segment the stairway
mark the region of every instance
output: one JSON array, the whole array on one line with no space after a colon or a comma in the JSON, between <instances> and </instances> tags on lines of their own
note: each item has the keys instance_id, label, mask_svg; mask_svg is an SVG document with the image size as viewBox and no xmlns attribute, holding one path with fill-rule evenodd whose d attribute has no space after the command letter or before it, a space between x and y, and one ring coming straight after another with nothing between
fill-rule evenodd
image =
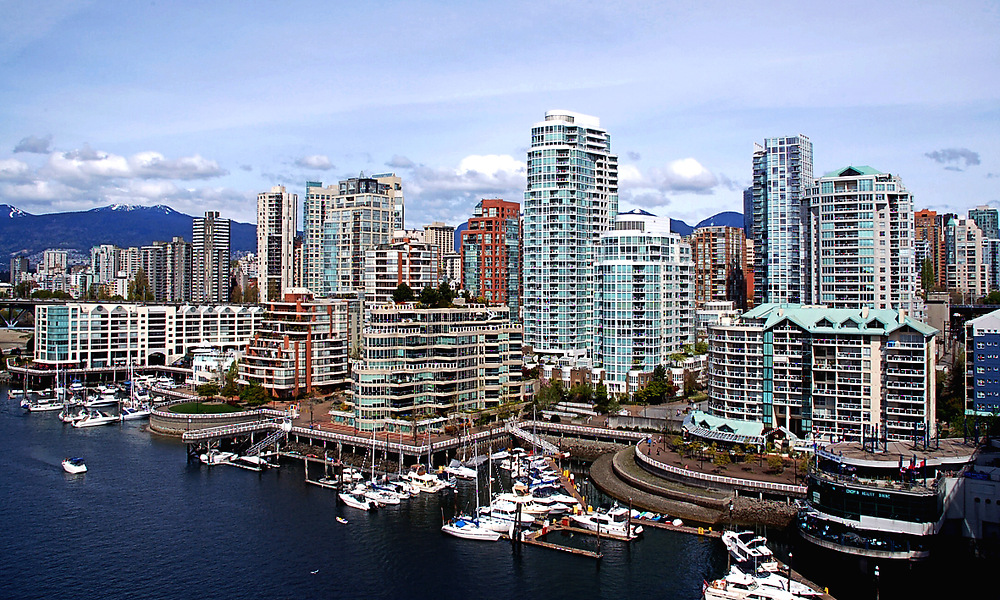
<instances>
[{"instance_id":1,"label":"stairway","mask_svg":"<svg viewBox=\"0 0 1000 600\"><path fill-rule=\"evenodd\" d=\"M559 453L559 448L553 444L521 428L512 422L508 422L506 426L506 431L512 435L519 438L540 448L545 454L554 454Z\"/></svg>"}]
</instances>

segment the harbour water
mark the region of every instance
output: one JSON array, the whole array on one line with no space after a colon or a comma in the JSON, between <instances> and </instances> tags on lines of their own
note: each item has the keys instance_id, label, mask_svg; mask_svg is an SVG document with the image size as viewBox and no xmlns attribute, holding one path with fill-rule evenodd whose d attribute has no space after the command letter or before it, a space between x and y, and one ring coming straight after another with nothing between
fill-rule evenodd
<instances>
[{"instance_id":1,"label":"harbour water","mask_svg":"<svg viewBox=\"0 0 1000 600\"><path fill-rule=\"evenodd\" d=\"M286 462L281 468L259 474L226 466L210 468L186 461L184 444L143 432L139 423L82 429L62 425L54 413L26 414L0 388L0 554L3 558L0 598L132 598L171 599L258 598L303 600L313 598L532 598L547 599L615 598L700 599L702 582L723 576L728 561L720 541L648 528L643 538L630 545L605 541L601 561L528 546L514 552L509 542L487 543L455 539L440 533L441 516L471 500L472 484L462 483L458 495L421 496L370 514L337 505L335 492L304 484L301 462ZM795 567L830 589L839 598L874 597L872 581L852 562L834 563L797 546ZM883 570L882 598L907 597L941 577L923 569ZM84 456L90 472L75 476L64 473L59 463L67 456ZM787 553L792 543L774 536ZM336 522L337 515L349 519L346 525Z\"/></svg>"}]
</instances>

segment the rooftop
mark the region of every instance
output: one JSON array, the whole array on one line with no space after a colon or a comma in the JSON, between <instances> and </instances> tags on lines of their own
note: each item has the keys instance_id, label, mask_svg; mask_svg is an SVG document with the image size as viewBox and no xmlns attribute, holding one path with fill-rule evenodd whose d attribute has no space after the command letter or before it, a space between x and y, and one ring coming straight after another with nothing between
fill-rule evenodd
<instances>
[{"instance_id":1,"label":"rooftop","mask_svg":"<svg viewBox=\"0 0 1000 600\"><path fill-rule=\"evenodd\" d=\"M884 174L884 173L869 166L848 166L826 173L822 178L847 177L854 176L877 175Z\"/></svg>"}]
</instances>

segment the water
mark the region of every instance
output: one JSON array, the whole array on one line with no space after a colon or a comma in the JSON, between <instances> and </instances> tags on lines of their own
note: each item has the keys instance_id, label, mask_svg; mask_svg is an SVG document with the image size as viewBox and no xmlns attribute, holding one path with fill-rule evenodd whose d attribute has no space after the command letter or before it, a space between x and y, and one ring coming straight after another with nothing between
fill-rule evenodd
<instances>
[{"instance_id":1,"label":"water","mask_svg":"<svg viewBox=\"0 0 1000 600\"><path fill-rule=\"evenodd\" d=\"M226 466L210 468L187 463L182 443L149 435L136 424L82 429L62 425L54 413L26 414L0 390L0 478L0 554L3 558L0 598L112 598L139 597L155 599L272 598L576 598L700 598L702 580L721 576L726 566L726 555L719 541L649 530L643 539L630 545L604 541L602 562L527 546L514 555L509 542L481 543L447 537L439 531L443 504L448 515L455 501L426 494L370 515L337 505L333 491L304 484L301 464L294 462L261 474ZM90 471L80 477L63 473L60 462L67 456L83 456ZM463 506L471 495L471 485L465 483L456 502ZM350 520L347 526L334 521L339 514Z\"/></svg>"},{"instance_id":2,"label":"water","mask_svg":"<svg viewBox=\"0 0 1000 600\"><path fill-rule=\"evenodd\" d=\"M337 505L335 492L303 483L302 463L294 462L261 474L226 466L210 468L186 462L184 444L142 432L139 424L81 429L64 426L53 413L26 414L0 390L0 598L138 598L165 599L266 598L270 599L407 598L421 599L480 598L572 599L611 598L700 599L702 581L723 576L728 562L720 541L648 528L642 539L630 545L605 540L602 561L526 546L515 554L508 542L484 543L451 538L439 532L442 516L471 503L473 485L461 481L458 497L424 495L370 514ZM835 555L800 541L792 532L765 531L780 557L794 551L794 567L841 599L874 598L873 564ZM981 573L996 562L970 561L965 552L942 552L931 563L882 565L881 598L923 598L948 576L952 588L968 593L987 584ZM63 473L60 462L67 456L84 456L90 471L80 477ZM593 505L607 500L585 482L582 489ZM593 547L593 538L568 542L575 547ZM347 517L349 525L336 523L335 516Z\"/></svg>"}]
</instances>

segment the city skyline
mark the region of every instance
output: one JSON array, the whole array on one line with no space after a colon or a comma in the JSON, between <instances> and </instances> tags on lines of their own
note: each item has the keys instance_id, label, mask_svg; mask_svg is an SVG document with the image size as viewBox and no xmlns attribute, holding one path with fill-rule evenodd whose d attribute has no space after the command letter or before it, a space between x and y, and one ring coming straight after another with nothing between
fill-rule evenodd
<instances>
[{"instance_id":1,"label":"city skyline","mask_svg":"<svg viewBox=\"0 0 1000 600\"><path fill-rule=\"evenodd\" d=\"M481 198L523 199L527 155L523 131L547 110L564 109L597 116L614 137L620 164L620 211L639 208L692 223L723 210L741 211L743 190L752 180L752 143L768 137L804 134L814 142L816 176L849 165L867 165L902 178L918 207L962 214L974 206L1000 203L997 122L1000 65L994 60L999 16L992 2L947 6L865 5L863 10L786 5L717 8L709 4L656 7L617 5L434 6L429 3L328 8L322 5L210 7L193 20L168 6L67 3L41 6L18 5L0 29L0 71L9 84L0 94L7 118L0 122L0 201L36 214L89 208L114 203L172 206L189 215L215 209L235 221L254 222L256 195L280 184L301 195L307 181L335 182L361 173L397 172L407 196L407 228L432 222L463 223ZM550 68L552 62L587 65L587 70Z\"/></svg>"}]
</instances>

